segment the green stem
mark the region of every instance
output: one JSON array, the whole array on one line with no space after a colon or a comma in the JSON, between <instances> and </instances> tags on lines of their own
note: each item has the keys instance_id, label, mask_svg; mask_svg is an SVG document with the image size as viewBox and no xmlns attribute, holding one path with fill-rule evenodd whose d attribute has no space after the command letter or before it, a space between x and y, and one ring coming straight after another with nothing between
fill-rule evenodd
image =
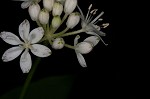
<instances>
[{"instance_id":1,"label":"green stem","mask_svg":"<svg viewBox=\"0 0 150 99\"><path fill-rule=\"evenodd\" d=\"M57 34L56 37L58 35L60 37L65 37L66 36L78 34L84 32L84 29L82 29L72 32L67 33L62 35Z\"/></svg>"},{"instance_id":2,"label":"green stem","mask_svg":"<svg viewBox=\"0 0 150 99\"><path fill-rule=\"evenodd\" d=\"M47 31L46 25L44 23L43 26L44 31Z\"/></svg>"},{"instance_id":3,"label":"green stem","mask_svg":"<svg viewBox=\"0 0 150 99\"><path fill-rule=\"evenodd\" d=\"M39 21L36 21L36 22L39 27L43 27L42 26Z\"/></svg>"},{"instance_id":4,"label":"green stem","mask_svg":"<svg viewBox=\"0 0 150 99\"><path fill-rule=\"evenodd\" d=\"M41 58L38 57L35 61L28 75L24 85L21 93L19 99L24 99L24 97L28 88L32 78L37 67L40 62Z\"/></svg>"},{"instance_id":5,"label":"green stem","mask_svg":"<svg viewBox=\"0 0 150 99\"><path fill-rule=\"evenodd\" d=\"M64 22L68 15L69 14L65 14L63 18L62 19L61 25L63 22Z\"/></svg>"},{"instance_id":6,"label":"green stem","mask_svg":"<svg viewBox=\"0 0 150 99\"><path fill-rule=\"evenodd\" d=\"M70 44L65 44L65 47L72 49L74 49L74 46L68 45Z\"/></svg>"},{"instance_id":7,"label":"green stem","mask_svg":"<svg viewBox=\"0 0 150 99\"><path fill-rule=\"evenodd\" d=\"M70 29L66 27L64 30L58 33L54 34L55 39L56 38L62 35L67 31Z\"/></svg>"}]
</instances>

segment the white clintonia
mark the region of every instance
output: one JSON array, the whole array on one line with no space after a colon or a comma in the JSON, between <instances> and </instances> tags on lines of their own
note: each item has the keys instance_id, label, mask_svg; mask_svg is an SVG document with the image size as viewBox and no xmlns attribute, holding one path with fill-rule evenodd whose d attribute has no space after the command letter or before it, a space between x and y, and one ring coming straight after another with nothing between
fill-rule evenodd
<instances>
[{"instance_id":1,"label":"white clintonia","mask_svg":"<svg viewBox=\"0 0 150 99\"><path fill-rule=\"evenodd\" d=\"M64 12L67 14L69 14L73 12L77 5L77 0L66 0L65 3L64 8Z\"/></svg>"},{"instance_id":2,"label":"white clintonia","mask_svg":"<svg viewBox=\"0 0 150 99\"><path fill-rule=\"evenodd\" d=\"M56 0L43 0L43 4L44 8L48 10L49 11L51 11L53 7L54 1Z\"/></svg>"},{"instance_id":3,"label":"white clintonia","mask_svg":"<svg viewBox=\"0 0 150 99\"><path fill-rule=\"evenodd\" d=\"M34 3L38 3L42 0L12 0L15 1L24 1L21 5L22 10L23 9L27 8Z\"/></svg>"},{"instance_id":4,"label":"white clintonia","mask_svg":"<svg viewBox=\"0 0 150 99\"><path fill-rule=\"evenodd\" d=\"M53 23L51 23L53 28L58 28L59 27L61 23L61 19L60 16L55 16L54 18L53 16L52 22Z\"/></svg>"},{"instance_id":5,"label":"white clintonia","mask_svg":"<svg viewBox=\"0 0 150 99\"><path fill-rule=\"evenodd\" d=\"M64 39L62 38L57 38L53 41L52 48L57 49L62 49L64 47L65 43Z\"/></svg>"},{"instance_id":6,"label":"white clintonia","mask_svg":"<svg viewBox=\"0 0 150 99\"><path fill-rule=\"evenodd\" d=\"M28 11L30 16L33 21L37 21L37 18L38 20L40 9L41 11L39 4L37 3L33 3L35 4L30 5Z\"/></svg>"},{"instance_id":7,"label":"white clintonia","mask_svg":"<svg viewBox=\"0 0 150 99\"><path fill-rule=\"evenodd\" d=\"M82 54L86 54L90 52L93 48L93 47L97 45L100 39L96 36L91 36L87 38L82 42L78 43L78 39L81 37L78 35L77 35L74 40L75 54L76 52L77 58L79 62L82 67L87 67L86 62L83 56L82 55Z\"/></svg>"},{"instance_id":8,"label":"white clintonia","mask_svg":"<svg viewBox=\"0 0 150 99\"><path fill-rule=\"evenodd\" d=\"M61 3L57 2L55 2L53 6L52 15L54 16L58 16L56 15L60 16L62 13L63 9L63 5Z\"/></svg>"},{"instance_id":9,"label":"white clintonia","mask_svg":"<svg viewBox=\"0 0 150 99\"><path fill-rule=\"evenodd\" d=\"M87 34L95 35L98 36L105 45L109 45L107 44L102 40L101 36L105 36L106 34L104 32L100 31L100 27L95 24L103 19L99 18L105 13L103 12L101 12L97 17L93 19L93 17L96 13L98 9L95 9L91 11L92 4L91 4L88 9L88 13L87 13L86 17L84 16L82 11L79 6L77 6L81 14L81 18L82 20L81 25L83 30L84 29L85 30Z\"/></svg>"},{"instance_id":10,"label":"white clintonia","mask_svg":"<svg viewBox=\"0 0 150 99\"><path fill-rule=\"evenodd\" d=\"M41 24L47 24L49 21L49 12L46 10L44 9L40 11L39 16L39 20Z\"/></svg>"},{"instance_id":11,"label":"white clintonia","mask_svg":"<svg viewBox=\"0 0 150 99\"><path fill-rule=\"evenodd\" d=\"M78 12L75 12L70 14L66 23L67 27L71 29L75 27L79 22L80 21L80 17Z\"/></svg>"},{"instance_id":12,"label":"white clintonia","mask_svg":"<svg viewBox=\"0 0 150 99\"><path fill-rule=\"evenodd\" d=\"M29 34L30 28L30 22L29 24L28 20L24 20L19 26L19 34L21 38L22 38L24 42L23 42L14 34L10 32L5 32L5 31L0 33L0 37L7 43L13 45L19 45L11 48L10 48L4 52L3 57L2 55L2 60L5 62L11 61L18 57L21 53L22 53L20 60L20 66L23 72L24 73L28 73L30 71L32 64L32 62L31 57L29 53L29 48L31 52L35 55L39 57L46 57L50 55L51 55L51 50L47 47L43 45L39 44L34 44L40 41L44 34L44 31L42 27L40 27L33 29ZM26 50L23 53L21 52L24 50Z\"/></svg>"}]
</instances>

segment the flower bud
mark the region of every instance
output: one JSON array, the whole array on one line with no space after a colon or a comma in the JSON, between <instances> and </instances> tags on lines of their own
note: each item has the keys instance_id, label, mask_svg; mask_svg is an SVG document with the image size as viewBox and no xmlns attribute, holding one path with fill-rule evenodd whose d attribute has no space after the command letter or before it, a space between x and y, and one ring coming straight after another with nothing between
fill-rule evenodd
<instances>
[{"instance_id":1,"label":"flower bud","mask_svg":"<svg viewBox=\"0 0 150 99\"><path fill-rule=\"evenodd\" d=\"M39 20L41 24L47 24L49 20L49 12L48 11L43 9L43 10L40 11L39 16Z\"/></svg>"},{"instance_id":2,"label":"flower bud","mask_svg":"<svg viewBox=\"0 0 150 99\"><path fill-rule=\"evenodd\" d=\"M87 42L80 42L82 43L78 43L76 46L75 50L82 54L86 54L90 52L93 48L93 45L91 43Z\"/></svg>"},{"instance_id":3,"label":"flower bud","mask_svg":"<svg viewBox=\"0 0 150 99\"><path fill-rule=\"evenodd\" d=\"M66 0L65 3L64 8L64 12L67 14L69 14L73 12L77 5L77 0Z\"/></svg>"},{"instance_id":4,"label":"flower bud","mask_svg":"<svg viewBox=\"0 0 150 99\"><path fill-rule=\"evenodd\" d=\"M43 4L44 8L48 10L49 11L51 11L53 7L54 1L55 0L43 0Z\"/></svg>"},{"instance_id":5,"label":"flower bud","mask_svg":"<svg viewBox=\"0 0 150 99\"><path fill-rule=\"evenodd\" d=\"M38 18L40 10L40 7L38 3L32 3L34 4L30 5L28 11L30 16L33 21L36 21Z\"/></svg>"},{"instance_id":6,"label":"flower bud","mask_svg":"<svg viewBox=\"0 0 150 99\"><path fill-rule=\"evenodd\" d=\"M51 23L53 28L58 28L59 27L61 23L61 19L60 16L55 16L54 18L53 16L52 22L53 23Z\"/></svg>"},{"instance_id":7,"label":"flower bud","mask_svg":"<svg viewBox=\"0 0 150 99\"><path fill-rule=\"evenodd\" d=\"M65 43L63 38L57 38L53 41L52 48L57 49L62 49L63 48Z\"/></svg>"},{"instance_id":8,"label":"flower bud","mask_svg":"<svg viewBox=\"0 0 150 99\"><path fill-rule=\"evenodd\" d=\"M79 13L75 12L76 13L72 13L70 14L66 23L67 27L71 29L73 28L79 23L80 19Z\"/></svg>"},{"instance_id":9,"label":"flower bud","mask_svg":"<svg viewBox=\"0 0 150 99\"><path fill-rule=\"evenodd\" d=\"M55 2L53 6L53 8L52 12L53 16L58 16L56 15L60 16L62 13L63 9L63 5L58 2Z\"/></svg>"}]
</instances>

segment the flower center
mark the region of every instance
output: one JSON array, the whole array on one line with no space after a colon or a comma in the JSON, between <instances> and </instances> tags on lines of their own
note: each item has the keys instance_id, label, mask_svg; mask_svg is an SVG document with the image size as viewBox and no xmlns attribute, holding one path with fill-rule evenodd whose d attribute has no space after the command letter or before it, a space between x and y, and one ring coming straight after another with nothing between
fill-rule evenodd
<instances>
[{"instance_id":1,"label":"flower center","mask_svg":"<svg viewBox=\"0 0 150 99\"><path fill-rule=\"evenodd\" d=\"M26 48L31 48L31 46L30 42L27 42L23 44L23 47Z\"/></svg>"}]
</instances>

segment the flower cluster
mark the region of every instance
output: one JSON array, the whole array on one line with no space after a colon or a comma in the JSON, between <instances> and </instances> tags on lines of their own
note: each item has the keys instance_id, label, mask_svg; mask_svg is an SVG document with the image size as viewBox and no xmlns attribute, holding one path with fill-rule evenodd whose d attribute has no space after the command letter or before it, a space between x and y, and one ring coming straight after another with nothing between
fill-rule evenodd
<instances>
[{"instance_id":1,"label":"flower cluster","mask_svg":"<svg viewBox=\"0 0 150 99\"><path fill-rule=\"evenodd\" d=\"M19 26L19 32L20 38L11 32L3 31L0 33L0 37L7 43L15 46L5 51L1 59L5 62L11 61L16 58L21 54L22 54L20 60L20 66L23 72L24 73L28 73L30 70L32 66L32 59L29 50L35 55L38 57L47 57L51 55L52 51L47 46L47 41L51 46L51 48L57 50L61 49L65 47L75 50L76 55L79 62L82 67L87 67L84 57L81 55L91 52L96 45L101 41L106 45L108 45L102 40L101 36L105 36L105 33L101 31L101 28L105 28L109 25L108 23L101 25L103 26L98 26L95 24L103 19L99 18L102 16L104 12L101 12L98 16L93 19L93 17L96 13L97 9L95 9L91 11L92 5L89 6L88 11L86 17L84 15L82 11L78 5L77 4L77 0L13 0L16 1L24 1L21 5L22 10L23 9L28 9L29 16L31 17L31 20L36 22L38 26L38 27L34 29L30 32L30 24L28 20L26 18ZM70 45L65 42L64 37L69 36L71 35L76 35L75 39L74 40L74 45ZM83 41L78 43L78 39L80 38L79 33L85 33L91 35L88 37ZM76 25L77 26L80 21L81 18L81 29L75 31L69 32L66 31L73 29ZM59 27L65 22L66 19L66 28L60 32L56 32ZM39 3L40 1L41 3L43 8L42 9ZM79 12L74 11L77 7ZM62 17L60 16L65 15ZM19 39L21 38L22 40Z\"/></svg>"}]
</instances>

